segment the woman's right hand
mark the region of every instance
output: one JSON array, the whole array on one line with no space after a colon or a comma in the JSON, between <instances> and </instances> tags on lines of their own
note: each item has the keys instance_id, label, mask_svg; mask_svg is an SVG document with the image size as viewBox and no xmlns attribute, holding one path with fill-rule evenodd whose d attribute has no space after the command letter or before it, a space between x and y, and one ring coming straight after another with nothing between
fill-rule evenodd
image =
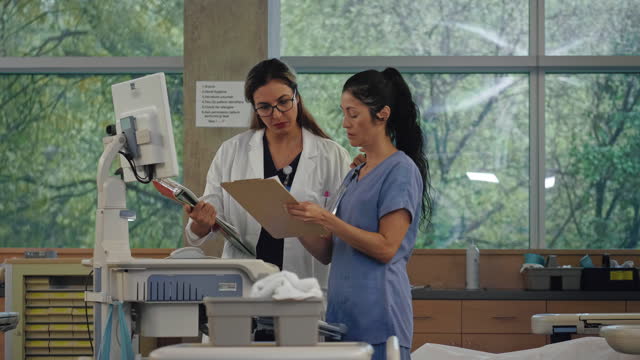
<instances>
[{"instance_id":1,"label":"woman's right hand","mask_svg":"<svg viewBox=\"0 0 640 360\"><path fill-rule=\"evenodd\" d=\"M204 237L209 233L216 223L216 218L217 212L214 206L207 202L203 201L199 201L195 207L185 205L184 208L186 214L192 219L191 230L192 232L200 237Z\"/></svg>"}]
</instances>

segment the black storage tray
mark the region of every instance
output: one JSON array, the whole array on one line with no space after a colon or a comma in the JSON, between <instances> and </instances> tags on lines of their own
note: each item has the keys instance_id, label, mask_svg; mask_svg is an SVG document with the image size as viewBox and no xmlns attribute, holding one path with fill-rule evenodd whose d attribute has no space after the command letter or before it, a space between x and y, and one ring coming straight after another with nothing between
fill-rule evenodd
<instances>
[{"instance_id":1,"label":"black storage tray","mask_svg":"<svg viewBox=\"0 0 640 360\"><path fill-rule=\"evenodd\" d=\"M581 289L594 291L603 290L640 290L640 285L637 268L584 268L582 273L581 282Z\"/></svg>"}]
</instances>

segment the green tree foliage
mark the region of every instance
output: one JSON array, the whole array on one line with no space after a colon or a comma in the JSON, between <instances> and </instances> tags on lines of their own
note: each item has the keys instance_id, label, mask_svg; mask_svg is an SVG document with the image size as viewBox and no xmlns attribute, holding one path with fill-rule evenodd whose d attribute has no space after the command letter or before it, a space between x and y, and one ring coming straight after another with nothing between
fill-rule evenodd
<instances>
[{"instance_id":1,"label":"green tree foliage","mask_svg":"<svg viewBox=\"0 0 640 360\"><path fill-rule=\"evenodd\" d=\"M143 74L117 75L16 74L0 76L0 160L4 165L0 180L3 191L0 197L0 247L93 247L95 234L96 184L97 161L103 149L102 142L107 125L115 122L111 97L111 85ZM182 51L182 1L12 1L0 1L0 56L137 56L180 55ZM137 211L138 219L130 225L131 244L135 247L174 247L181 241L182 227L181 208L160 196L150 185L129 184L127 195L128 208ZM176 144L181 159L183 119L182 75L167 75L167 80Z\"/></svg>"},{"instance_id":2,"label":"green tree foliage","mask_svg":"<svg viewBox=\"0 0 640 360\"><path fill-rule=\"evenodd\" d=\"M283 55L308 56L410 56L471 55L476 56L499 55L528 55L528 0L486 0L481 1L467 0L397 0L393 1L333 0L281 0L282 35L281 46Z\"/></svg>"},{"instance_id":3,"label":"green tree foliage","mask_svg":"<svg viewBox=\"0 0 640 360\"><path fill-rule=\"evenodd\" d=\"M547 115L547 176L555 178L555 186L546 191L547 231L546 238L549 247L558 248L570 247L599 248L640 248L640 195L637 190L640 186L640 114L639 108L640 94L640 74L575 74L571 75L555 75L548 79Z\"/></svg>"},{"instance_id":4,"label":"green tree foliage","mask_svg":"<svg viewBox=\"0 0 640 360\"><path fill-rule=\"evenodd\" d=\"M0 4L0 56L182 56L183 0L133 0L119 1L115 0L99 1L71 0L2 0Z\"/></svg>"},{"instance_id":5,"label":"green tree foliage","mask_svg":"<svg viewBox=\"0 0 640 360\"><path fill-rule=\"evenodd\" d=\"M591 56L632 55L640 55L640 42L637 37L640 32L640 23L638 19L640 15L640 1L634 0L601 1L597 0L568 1L564 0L546 0L545 5L545 39L546 55L587 55Z\"/></svg>"}]
</instances>

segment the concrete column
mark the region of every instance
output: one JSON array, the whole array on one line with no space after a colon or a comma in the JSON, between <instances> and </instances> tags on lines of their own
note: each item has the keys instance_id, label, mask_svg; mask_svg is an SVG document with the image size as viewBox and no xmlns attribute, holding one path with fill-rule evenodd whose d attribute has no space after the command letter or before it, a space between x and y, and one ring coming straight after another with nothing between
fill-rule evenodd
<instances>
[{"instance_id":1,"label":"concrete column","mask_svg":"<svg viewBox=\"0 0 640 360\"><path fill-rule=\"evenodd\" d=\"M204 190L207 171L215 154L222 142L247 128L196 128L195 121L196 81L242 81L251 67L267 57L267 42L268 8L266 0L185 0L184 7L184 76L183 80L184 92L184 150L183 154L184 183L200 196ZM208 255L219 256L222 252L222 237L215 241L203 244L202 248Z\"/></svg>"}]
</instances>

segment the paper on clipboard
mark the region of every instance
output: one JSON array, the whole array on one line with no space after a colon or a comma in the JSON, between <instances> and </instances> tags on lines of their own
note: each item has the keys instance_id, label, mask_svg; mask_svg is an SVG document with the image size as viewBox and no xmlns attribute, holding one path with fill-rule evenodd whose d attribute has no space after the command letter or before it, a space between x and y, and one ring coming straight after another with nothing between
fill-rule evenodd
<instances>
[{"instance_id":1,"label":"paper on clipboard","mask_svg":"<svg viewBox=\"0 0 640 360\"><path fill-rule=\"evenodd\" d=\"M278 180L271 178L269 179L251 179L222 183L221 186L251 215L275 238L280 238L306 236L315 236L326 235L327 231L320 225L307 223L295 219L285 211L284 204L298 202L284 187Z\"/></svg>"}]
</instances>

